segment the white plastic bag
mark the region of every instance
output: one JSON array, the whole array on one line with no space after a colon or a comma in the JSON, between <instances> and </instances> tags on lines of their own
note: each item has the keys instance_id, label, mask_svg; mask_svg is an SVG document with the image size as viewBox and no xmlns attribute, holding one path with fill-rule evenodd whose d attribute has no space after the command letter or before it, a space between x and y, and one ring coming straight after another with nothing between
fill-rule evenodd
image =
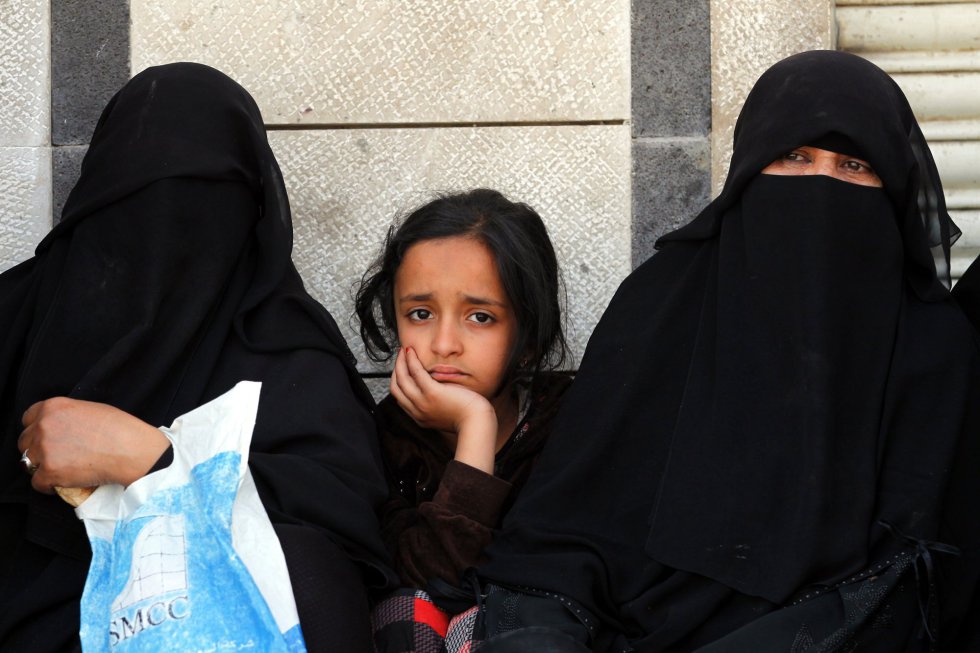
<instances>
[{"instance_id":1,"label":"white plastic bag","mask_svg":"<svg viewBox=\"0 0 980 653\"><path fill-rule=\"evenodd\" d=\"M178 418L169 429L161 429L173 443L174 459L171 466L142 478L125 489L120 486L101 486L75 512L84 521L94 555L82 598L81 639L84 653L210 652L247 650L291 653L306 652L282 549L258 495L246 462L262 384L244 381L220 397Z\"/></svg>"}]
</instances>

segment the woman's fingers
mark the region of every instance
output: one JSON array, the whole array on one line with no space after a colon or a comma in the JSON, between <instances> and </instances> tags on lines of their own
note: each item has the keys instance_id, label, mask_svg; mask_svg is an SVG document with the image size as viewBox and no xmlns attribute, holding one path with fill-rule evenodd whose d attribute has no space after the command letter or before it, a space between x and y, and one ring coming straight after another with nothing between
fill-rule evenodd
<instances>
[{"instance_id":1,"label":"woman's fingers","mask_svg":"<svg viewBox=\"0 0 980 653\"><path fill-rule=\"evenodd\" d=\"M50 492L50 490L46 490L44 484L45 474L42 474L40 479L36 478L40 470L43 454L40 446L34 446L36 441L35 434L36 430L33 423L30 423L21 433L18 439L17 447L22 454L26 454L31 465L35 467L36 471L30 472L32 477L31 482L34 487L40 491L45 492ZM24 472L29 472L25 468Z\"/></svg>"},{"instance_id":2,"label":"woman's fingers","mask_svg":"<svg viewBox=\"0 0 980 653\"><path fill-rule=\"evenodd\" d=\"M34 403L22 416L24 428L18 439L18 447L27 454L31 461L37 468L31 478L31 484L38 491L52 494L54 485L72 485L76 477L84 477L98 472L96 462L88 451L88 441L91 436L92 426L87 420L78 418L77 406L81 403L61 396Z\"/></svg>"},{"instance_id":3,"label":"woman's fingers","mask_svg":"<svg viewBox=\"0 0 980 653\"><path fill-rule=\"evenodd\" d=\"M41 409L45 402L44 401L34 402L22 415L22 425L26 427L36 421Z\"/></svg>"},{"instance_id":4,"label":"woman's fingers","mask_svg":"<svg viewBox=\"0 0 980 653\"><path fill-rule=\"evenodd\" d=\"M110 483L128 484L145 474L170 444L160 431L131 415L109 405L61 397L55 397L36 404L26 411L23 418L25 426L18 440L20 451L27 450L32 463L39 465L32 477L32 484L38 491L51 492L54 486L73 487L86 487Z\"/></svg>"},{"instance_id":5,"label":"woman's fingers","mask_svg":"<svg viewBox=\"0 0 980 653\"><path fill-rule=\"evenodd\" d=\"M31 472L31 485L35 490L49 494L53 492L54 481L52 479L51 463L47 454L48 445L41 420L44 414L47 403L52 400L34 402L25 412L22 417L22 423L24 427L18 438L17 446L21 453L26 455L35 471ZM49 464L44 464L47 459Z\"/></svg>"},{"instance_id":6,"label":"woman's fingers","mask_svg":"<svg viewBox=\"0 0 980 653\"><path fill-rule=\"evenodd\" d=\"M22 452L30 448L35 438L35 434L37 430L37 424L42 414L43 409L50 400L35 402L23 413L21 422L24 427L18 439L17 448ZM35 459L31 457L32 461Z\"/></svg>"},{"instance_id":7,"label":"woman's fingers","mask_svg":"<svg viewBox=\"0 0 980 653\"><path fill-rule=\"evenodd\" d=\"M33 424L28 424L18 437L17 446L18 450L22 453L30 448L34 438L34 428Z\"/></svg>"}]
</instances>

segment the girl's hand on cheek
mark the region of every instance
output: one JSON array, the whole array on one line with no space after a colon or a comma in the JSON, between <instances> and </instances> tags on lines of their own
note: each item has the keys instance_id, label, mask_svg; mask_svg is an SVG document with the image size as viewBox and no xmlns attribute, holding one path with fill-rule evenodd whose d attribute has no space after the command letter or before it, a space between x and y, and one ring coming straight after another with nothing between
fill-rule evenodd
<instances>
[{"instance_id":1,"label":"girl's hand on cheek","mask_svg":"<svg viewBox=\"0 0 980 653\"><path fill-rule=\"evenodd\" d=\"M490 402L477 393L460 385L435 381L424 368L413 349L402 349L397 357L391 383L391 392L402 408L421 426L442 431L458 432L461 424L481 413L494 413Z\"/></svg>"},{"instance_id":2,"label":"girl's hand on cheek","mask_svg":"<svg viewBox=\"0 0 980 653\"><path fill-rule=\"evenodd\" d=\"M457 434L456 459L492 474L497 434L497 418L493 407L488 400L478 393L457 384L437 382L429 375L413 350L403 348L398 354L391 380L391 393L398 403L421 427Z\"/></svg>"}]
</instances>

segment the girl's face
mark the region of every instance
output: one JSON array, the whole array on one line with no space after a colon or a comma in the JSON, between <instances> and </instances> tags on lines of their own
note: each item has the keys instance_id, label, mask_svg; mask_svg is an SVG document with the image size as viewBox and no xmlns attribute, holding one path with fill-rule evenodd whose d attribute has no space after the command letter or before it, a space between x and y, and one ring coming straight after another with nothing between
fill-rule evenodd
<instances>
[{"instance_id":1,"label":"girl's face","mask_svg":"<svg viewBox=\"0 0 980 653\"><path fill-rule=\"evenodd\" d=\"M762 170L762 174L779 175L827 175L846 182L867 186L882 187L882 181L867 162L858 158L810 146L804 146L797 148L777 159Z\"/></svg>"},{"instance_id":2,"label":"girl's face","mask_svg":"<svg viewBox=\"0 0 980 653\"><path fill-rule=\"evenodd\" d=\"M401 347L414 349L421 362L433 379L445 383L455 383L475 391L493 402L500 386L517 333L516 319L500 280L495 261L487 247L478 240L467 237L449 237L418 242L408 249L395 276L394 297L398 337ZM508 393L499 392L501 398Z\"/></svg>"}]
</instances>

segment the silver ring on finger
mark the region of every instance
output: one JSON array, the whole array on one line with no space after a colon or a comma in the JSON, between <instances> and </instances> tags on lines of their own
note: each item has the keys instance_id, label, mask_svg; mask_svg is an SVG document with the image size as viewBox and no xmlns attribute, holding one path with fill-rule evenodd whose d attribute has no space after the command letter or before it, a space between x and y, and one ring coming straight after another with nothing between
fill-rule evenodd
<instances>
[{"instance_id":1,"label":"silver ring on finger","mask_svg":"<svg viewBox=\"0 0 980 653\"><path fill-rule=\"evenodd\" d=\"M22 454L20 458L20 464L23 471L29 475L33 475L38 469L39 465L35 463L29 458L27 449Z\"/></svg>"}]
</instances>

